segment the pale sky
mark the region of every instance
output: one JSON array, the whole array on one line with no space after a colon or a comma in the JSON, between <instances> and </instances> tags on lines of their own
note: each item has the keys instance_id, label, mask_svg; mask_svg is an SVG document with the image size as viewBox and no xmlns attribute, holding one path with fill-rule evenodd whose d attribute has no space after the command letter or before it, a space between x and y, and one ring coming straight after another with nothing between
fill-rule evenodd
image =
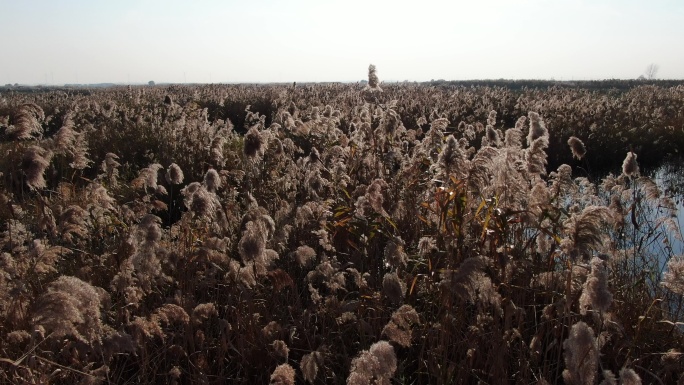
<instances>
[{"instance_id":1,"label":"pale sky","mask_svg":"<svg viewBox=\"0 0 684 385\"><path fill-rule=\"evenodd\" d=\"M227 1L125 0L0 0L1 19L0 24L0 84L129 83L160 83L356 81L366 78L369 63L376 64L380 81L405 81L487 79L545 79L568 80L619 78L636 79L652 63L659 65L658 79L684 79L684 0L451 0L342 0L255 0Z\"/></svg>"}]
</instances>

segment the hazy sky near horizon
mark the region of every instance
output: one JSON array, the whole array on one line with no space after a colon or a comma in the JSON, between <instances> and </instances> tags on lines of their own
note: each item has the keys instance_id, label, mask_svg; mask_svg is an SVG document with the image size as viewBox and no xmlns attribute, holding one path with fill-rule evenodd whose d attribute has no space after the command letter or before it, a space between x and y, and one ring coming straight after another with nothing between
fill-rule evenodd
<instances>
[{"instance_id":1,"label":"hazy sky near horizon","mask_svg":"<svg viewBox=\"0 0 684 385\"><path fill-rule=\"evenodd\" d=\"M650 62L659 65L658 79L684 79L684 0L454 0L450 1L424 0L292 0L212 1L142 0L91 1L77 0L0 0L3 17L0 26L0 49L4 56L0 66L0 84L130 83L163 82L258 82L357 81L366 78L368 65L376 64L380 80L405 81L484 79L631 79L643 74Z\"/></svg>"}]
</instances>

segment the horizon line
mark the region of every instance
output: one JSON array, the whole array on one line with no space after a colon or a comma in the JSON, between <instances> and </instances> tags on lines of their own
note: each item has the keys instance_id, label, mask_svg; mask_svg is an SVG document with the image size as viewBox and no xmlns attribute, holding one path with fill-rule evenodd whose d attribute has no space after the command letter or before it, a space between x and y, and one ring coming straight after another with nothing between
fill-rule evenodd
<instances>
[{"instance_id":1,"label":"horizon line","mask_svg":"<svg viewBox=\"0 0 684 385\"><path fill-rule=\"evenodd\" d=\"M564 79L546 78L542 79L528 78L482 78L478 79L455 79L449 80L445 79L417 80L384 80L379 84L424 83L475 82L554 82L558 83L589 82L628 81L653 82L673 82L684 81L684 78L659 79L635 78L600 78ZM153 86L168 85L229 85L252 84L291 84L295 83L306 84L320 84L337 83L346 84L367 83L366 79L359 80L341 80L319 81L260 81L204 82L173 82L165 81L159 82L155 81ZM79 83L6 83L0 87L4 88L19 87L51 87L106 86L151 86L146 82L108 82Z\"/></svg>"}]
</instances>

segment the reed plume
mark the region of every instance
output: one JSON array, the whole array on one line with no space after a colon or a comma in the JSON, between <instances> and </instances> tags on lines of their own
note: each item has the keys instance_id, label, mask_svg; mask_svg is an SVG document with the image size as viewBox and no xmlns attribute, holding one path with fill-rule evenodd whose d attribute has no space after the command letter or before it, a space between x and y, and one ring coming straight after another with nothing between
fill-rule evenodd
<instances>
[{"instance_id":1,"label":"reed plume","mask_svg":"<svg viewBox=\"0 0 684 385\"><path fill-rule=\"evenodd\" d=\"M604 370L603 373L603 381L599 384L602 385L618 385L617 379L616 378L614 374L611 370Z\"/></svg>"},{"instance_id":2,"label":"reed plume","mask_svg":"<svg viewBox=\"0 0 684 385\"><path fill-rule=\"evenodd\" d=\"M567 235L561 242L561 249L574 260L580 257L588 258L591 251L595 249L602 244L603 236L605 232L603 227L613 223L613 213L609 208L602 206L588 206L580 213L572 215L564 224L564 229Z\"/></svg>"},{"instance_id":3,"label":"reed plume","mask_svg":"<svg viewBox=\"0 0 684 385\"><path fill-rule=\"evenodd\" d=\"M446 181L452 176L461 179L467 175L468 169L467 159L458 142L453 135L449 135L446 140L446 143L439 154L436 164L433 166L437 174L437 178L441 178L441 180Z\"/></svg>"},{"instance_id":4,"label":"reed plume","mask_svg":"<svg viewBox=\"0 0 684 385\"><path fill-rule=\"evenodd\" d=\"M33 324L43 326L55 338L70 336L89 344L99 340L102 332L102 325L100 315L100 304L101 298L95 287L75 277L69 276L61 276L48 285L47 291L39 297L35 307L33 319Z\"/></svg>"},{"instance_id":5,"label":"reed plume","mask_svg":"<svg viewBox=\"0 0 684 385\"><path fill-rule=\"evenodd\" d=\"M289 353L289 349L284 341L280 340L274 340L271 346L276 357L284 361L288 360Z\"/></svg>"},{"instance_id":6,"label":"reed plume","mask_svg":"<svg viewBox=\"0 0 684 385\"><path fill-rule=\"evenodd\" d=\"M270 385L295 385L295 372L293 368L288 364L281 364L275 369L270 378Z\"/></svg>"},{"instance_id":7,"label":"reed plume","mask_svg":"<svg viewBox=\"0 0 684 385\"><path fill-rule=\"evenodd\" d=\"M389 186L385 180L379 178L372 181L370 185L366 188L366 193L358 198L355 204L357 211L357 215L361 217L365 217L367 211L371 211L381 215L384 217L388 217L389 215L384 208L383 205L385 201L383 191L389 187Z\"/></svg>"},{"instance_id":8,"label":"reed plume","mask_svg":"<svg viewBox=\"0 0 684 385\"><path fill-rule=\"evenodd\" d=\"M584 144L581 140L574 136L571 136L568 140L568 144L571 150L573 157L579 160L583 158L586 153L586 149Z\"/></svg>"},{"instance_id":9,"label":"reed plume","mask_svg":"<svg viewBox=\"0 0 684 385\"><path fill-rule=\"evenodd\" d=\"M208 170L205 174L203 183L209 193L216 193L219 188L221 187L222 183L221 179L217 171L213 168Z\"/></svg>"},{"instance_id":10,"label":"reed plume","mask_svg":"<svg viewBox=\"0 0 684 385\"><path fill-rule=\"evenodd\" d=\"M166 177L167 183L171 184L176 185L182 184L184 179L184 175L182 170L176 163L172 163L167 170Z\"/></svg>"},{"instance_id":11,"label":"reed plume","mask_svg":"<svg viewBox=\"0 0 684 385\"><path fill-rule=\"evenodd\" d=\"M300 362L300 369L304 378L308 383L313 384L317 376L320 367L322 367L324 358L322 353L319 351L313 351L313 352L303 355Z\"/></svg>"},{"instance_id":12,"label":"reed plume","mask_svg":"<svg viewBox=\"0 0 684 385\"><path fill-rule=\"evenodd\" d=\"M366 89L366 90L373 91L377 91L381 92L383 90L382 89L379 84L379 79L377 75L377 70L375 65L371 64L370 64L368 68L368 83Z\"/></svg>"},{"instance_id":13,"label":"reed plume","mask_svg":"<svg viewBox=\"0 0 684 385\"><path fill-rule=\"evenodd\" d=\"M633 152L630 151L625 158L622 165L622 171L624 175L632 177L633 176L638 176L639 172L639 167L637 161L637 155Z\"/></svg>"},{"instance_id":14,"label":"reed plume","mask_svg":"<svg viewBox=\"0 0 684 385\"><path fill-rule=\"evenodd\" d=\"M243 151L248 159L255 160L263 156L265 152L265 140L261 132L260 133L256 125L250 128L247 132L244 137L244 144Z\"/></svg>"},{"instance_id":15,"label":"reed plume","mask_svg":"<svg viewBox=\"0 0 684 385\"><path fill-rule=\"evenodd\" d=\"M427 237L421 237L418 244L418 251L420 256L424 258L428 256L431 252L439 250L438 249L436 242L434 238L425 236Z\"/></svg>"},{"instance_id":16,"label":"reed plume","mask_svg":"<svg viewBox=\"0 0 684 385\"><path fill-rule=\"evenodd\" d=\"M47 186L44 176L45 171L49 165L52 157L52 152L41 147L33 145L28 148L24 154L22 160L21 167L26 177L26 184L32 189L41 189Z\"/></svg>"},{"instance_id":17,"label":"reed plume","mask_svg":"<svg viewBox=\"0 0 684 385\"><path fill-rule=\"evenodd\" d=\"M579 299L580 313L584 315L589 307L594 310L602 313L606 312L612 301L613 296L608 289L608 276L606 264L602 259L595 257L591 261L591 272L584 285L582 294Z\"/></svg>"},{"instance_id":18,"label":"reed plume","mask_svg":"<svg viewBox=\"0 0 684 385\"><path fill-rule=\"evenodd\" d=\"M572 326L568 337L563 344L566 367L562 374L566 385L585 385L594 384L598 365L598 349L596 344L594 331L585 323L581 321Z\"/></svg>"},{"instance_id":19,"label":"reed plume","mask_svg":"<svg viewBox=\"0 0 684 385\"><path fill-rule=\"evenodd\" d=\"M529 112L528 116L529 118L529 131L527 141L528 146L531 146L534 141L541 138L546 137L548 142L548 138L549 132L539 114L535 112Z\"/></svg>"},{"instance_id":20,"label":"reed plume","mask_svg":"<svg viewBox=\"0 0 684 385\"><path fill-rule=\"evenodd\" d=\"M501 143L500 135L498 131L491 125L487 125L486 128L485 141L483 141L484 145L488 145L494 147L499 147Z\"/></svg>"},{"instance_id":21,"label":"reed plume","mask_svg":"<svg viewBox=\"0 0 684 385\"><path fill-rule=\"evenodd\" d=\"M245 225L245 229L238 244L238 248L239 254L245 264L259 259L264 254L265 250L267 235L265 228L258 222L250 221Z\"/></svg>"},{"instance_id":22,"label":"reed plume","mask_svg":"<svg viewBox=\"0 0 684 385\"><path fill-rule=\"evenodd\" d=\"M665 287L671 291L677 294L684 296L684 259L681 255L670 259L667 264L666 270L663 275L663 279L661 285Z\"/></svg>"},{"instance_id":23,"label":"reed plume","mask_svg":"<svg viewBox=\"0 0 684 385\"><path fill-rule=\"evenodd\" d=\"M388 273L384 275L382 283L383 293L392 303L397 304L402 302L405 295L406 289L406 285L398 276L396 272Z\"/></svg>"},{"instance_id":24,"label":"reed plume","mask_svg":"<svg viewBox=\"0 0 684 385\"><path fill-rule=\"evenodd\" d=\"M41 122L45 120L45 113L41 107L34 103L23 103L18 109L14 118L14 124L9 126L5 131L6 134L15 139L24 140L42 136L43 132Z\"/></svg>"},{"instance_id":25,"label":"reed plume","mask_svg":"<svg viewBox=\"0 0 684 385\"><path fill-rule=\"evenodd\" d=\"M370 349L361 351L357 357L352 360L350 374L347 380L347 385L365 385L369 384L388 385L397 368L397 359L393 347L386 341L380 341L371 345Z\"/></svg>"},{"instance_id":26,"label":"reed plume","mask_svg":"<svg viewBox=\"0 0 684 385\"><path fill-rule=\"evenodd\" d=\"M526 121L526 117L522 116L517 121L515 127L507 130L506 129L504 141L506 147L513 149L517 149L522 148L523 128Z\"/></svg>"},{"instance_id":27,"label":"reed plume","mask_svg":"<svg viewBox=\"0 0 684 385\"><path fill-rule=\"evenodd\" d=\"M118 184L118 179L119 173L118 168L122 165L117 161L119 158L115 153L108 153L105 155L105 159L101 164L100 169L105 173L104 176L110 187L116 187Z\"/></svg>"},{"instance_id":28,"label":"reed plume","mask_svg":"<svg viewBox=\"0 0 684 385\"><path fill-rule=\"evenodd\" d=\"M620 377L620 381L621 385L641 385L642 381L640 377L633 369L629 368L624 368L619 371Z\"/></svg>"},{"instance_id":29,"label":"reed plume","mask_svg":"<svg viewBox=\"0 0 684 385\"><path fill-rule=\"evenodd\" d=\"M71 116L67 115L64 123L53 138L55 153L69 155L72 161L68 165L74 169L82 170L89 166L92 162L88 157L88 145L84 133L79 133L74 130L74 123Z\"/></svg>"},{"instance_id":30,"label":"reed plume","mask_svg":"<svg viewBox=\"0 0 684 385\"><path fill-rule=\"evenodd\" d=\"M462 299L467 300L474 300L475 290L481 277L481 272L485 265L485 260L481 257L469 257L460 264L457 270L444 270L441 274L442 281L440 282L440 286Z\"/></svg>"},{"instance_id":31,"label":"reed plume","mask_svg":"<svg viewBox=\"0 0 684 385\"><path fill-rule=\"evenodd\" d=\"M308 246L304 245L298 247L294 254L296 262L302 267L305 267L311 263L316 256L315 250Z\"/></svg>"},{"instance_id":32,"label":"reed plume","mask_svg":"<svg viewBox=\"0 0 684 385\"><path fill-rule=\"evenodd\" d=\"M192 320L195 325L201 325L205 321L214 317L218 317L219 314L217 309L215 303L211 302L209 303L205 303L197 305L193 310L192 315Z\"/></svg>"},{"instance_id":33,"label":"reed plume","mask_svg":"<svg viewBox=\"0 0 684 385\"><path fill-rule=\"evenodd\" d=\"M58 229L63 239L71 243L75 243L77 238L76 237L83 239L87 239L89 234L88 232L89 224L87 211L78 205L71 205L59 215L59 224Z\"/></svg>"},{"instance_id":34,"label":"reed plume","mask_svg":"<svg viewBox=\"0 0 684 385\"><path fill-rule=\"evenodd\" d=\"M382 330L382 335L387 337L392 342L404 347L410 347L411 345L412 333L411 326L420 323L419 316L415 309L409 305L403 305L393 313L390 320Z\"/></svg>"},{"instance_id":35,"label":"reed plume","mask_svg":"<svg viewBox=\"0 0 684 385\"><path fill-rule=\"evenodd\" d=\"M140 170L138 177L131 182L134 187L141 188L146 192L149 190L156 192L158 189L158 171L164 168L159 163L154 163Z\"/></svg>"},{"instance_id":36,"label":"reed plume","mask_svg":"<svg viewBox=\"0 0 684 385\"><path fill-rule=\"evenodd\" d=\"M386 265L396 268L402 267L406 265L408 261L408 257L404 250L405 242L399 236L394 237L388 241L384 251L384 257Z\"/></svg>"}]
</instances>

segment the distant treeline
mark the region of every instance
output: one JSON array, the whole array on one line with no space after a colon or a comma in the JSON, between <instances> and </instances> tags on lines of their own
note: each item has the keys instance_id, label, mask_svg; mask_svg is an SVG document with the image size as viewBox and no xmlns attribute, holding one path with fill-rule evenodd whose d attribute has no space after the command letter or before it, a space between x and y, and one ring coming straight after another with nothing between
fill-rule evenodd
<instances>
[{"instance_id":1,"label":"distant treeline","mask_svg":"<svg viewBox=\"0 0 684 385\"><path fill-rule=\"evenodd\" d=\"M434 86L454 86L477 87L504 87L512 90L535 89L540 89L554 87L568 88L587 89L593 91L626 91L636 87L647 85L652 85L662 87L674 87L684 84L684 80L660 80L632 79L628 80L620 79L596 80L580 80L576 81L560 80L512 80L506 79L486 80L469 80L449 81L440 79L422 83Z\"/></svg>"},{"instance_id":2,"label":"distant treeline","mask_svg":"<svg viewBox=\"0 0 684 385\"><path fill-rule=\"evenodd\" d=\"M445 80L440 79L423 82L389 82L385 84L417 84L442 87L454 86L467 87L503 87L514 91L528 89L541 89L553 87L583 89L594 91L626 91L641 86L650 85L667 88L684 85L684 79L657 80L639 79L576 80L536 80L524 79L520 80L508 79ZM127 87L126 85L111 83L99 83L95 84L66 84L62 86L51 86L41 85L33 86L17 84L6 84L0 87L0 92L13 91L23 93L30 93L56 91L73 91L77 90L81 92L85 89L94 88ZM347 82L327 82L323 83L301 83L301 85L330 84L354 84ZM170 83L160 83L155 86L161 87L178 86L178 84ZM286 83L263 83L264 86L273 85L293 84L288 82ZM219 83L227 86L232 83ZM237 83L247 85L254 83ZM197 86L202 84L191 84ZM139 87L144 85L133 85Z\"/></svg>"}]
</instances>

